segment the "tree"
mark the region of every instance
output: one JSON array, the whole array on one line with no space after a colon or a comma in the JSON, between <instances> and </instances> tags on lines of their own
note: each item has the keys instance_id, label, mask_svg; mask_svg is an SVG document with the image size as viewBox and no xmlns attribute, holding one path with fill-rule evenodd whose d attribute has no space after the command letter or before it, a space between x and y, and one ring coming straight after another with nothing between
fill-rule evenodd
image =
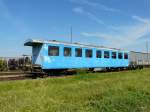
<instances>
[{"instance_id":1,"label":"tree","mask_svg":"<svg viewBox=\"0 0 150 112\"><path fill-rule=\"evenodd\" d=\"M1 58L0 59L0 71L4 71L8 70L7 65L7 60L5 60Z\"/></svg>"}]
</instances>

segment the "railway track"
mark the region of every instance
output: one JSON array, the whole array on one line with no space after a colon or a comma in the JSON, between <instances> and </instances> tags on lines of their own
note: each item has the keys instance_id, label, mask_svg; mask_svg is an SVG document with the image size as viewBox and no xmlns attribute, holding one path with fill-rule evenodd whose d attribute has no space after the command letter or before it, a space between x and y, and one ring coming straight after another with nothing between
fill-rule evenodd
<instances>
[{"instance_id":1,"label":"railway track","mask_svg":"<svg viewBox=\"0 0 150 112\"><path fill-rule=\"evenodd\" d=\"M31 79L32 77L31 78L32 74L28 73L20 72L0 72L0 81L5 81L14 80L18 80Z\"/></svg>"},{"instance_id":2,"label":"railway track","mask_svg":"<svg viewBox=\"0 0 150 112\"><path fill-rule=\"evenodd\" d=\"M34 72L36 73L32 72L33 73L29 72L23 72L21 71L17 72L13 72L9 71L11 72L0 72L0 81L4 81L17 80L33 79L35 79L39 77L40 78L46 78L44 77L53 78L66 77L70 77L74 74L77 74L74 72L75 73L70 72L59 74L58 76L58 73L56 77L56 75L51 75L47 76L49 75L44 73L38 72L40 73ZM110 70L112 71L107 70L97 71L87 71L87 73L91 73L89 72L93 73L96 72L100 73L115 72L124 71L128 71L127 69L125 70L112 70L114 71Z\"/></svg>"},{"instance_id":3,"label":"railway track","mask_svg":"<svg viewBox=\"0 0 150 112\"><path fill-rule=\"evenodd\" d=\"M36 73L32 72L34 73L28 72L0 72L0 81L4 81L19 80L32 79L41 78L45 78L46 77L51 78L55 78L67 76L68 75L63 75L65 74L61 75L55 76L57 75L50 76L46 76L42 73L38 72L40 73Z\"/></svg>"}]
</instances>

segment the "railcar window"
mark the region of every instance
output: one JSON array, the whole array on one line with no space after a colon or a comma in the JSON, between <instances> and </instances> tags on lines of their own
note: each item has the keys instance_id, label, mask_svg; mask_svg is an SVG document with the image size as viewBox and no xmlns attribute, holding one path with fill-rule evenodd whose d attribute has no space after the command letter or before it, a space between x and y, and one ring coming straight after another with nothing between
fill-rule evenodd
<instances>
[{"instance_id":1,"label":"railcar window","mask_svg":"<svg viewBox=\"0 0 150 112\"><path fill-rule=\"evenodd\" d=\"M128 59L128 53L124 53L124 59Z\"/></svg>"},{"instance_id":2,"label":"railcar window","mask_svg":"<svg viewBox=\"0 0 150 112\"><path fill-rule=\"evenodd\" d=\"M123 57L122 53L118 53L118 58L120 59L124 58Z\"/></svg>"},{"instance_id":3,"label":"railcar window","mask_svg":"<svg viewBox=\"0 0 150 112\"><path fill-rule=\"evenodd\" d=\"M116 52L112 52L112 59L116 59Z\"/></svg>"},{"instance_id":4,"label":"railcar window","mask_svg":"<svg viewBox=\"0 0 150 112\"><path fill-rule=\"evenodd\" d=\"M78 57L82 57L82 49L80 48L76 48L75 51L75 56Z\"/></svg>"},{"instance_id":5,"label":"railcar window","mask_svg":"<svg viewBox=\"0 0 150 112\"><path fill-rule=\"evenodd\" d=\"M64 47L64 56L66 56L70 57L71 55L71 48L67 47Z\"/></svg>"},{"instance_id":6,"label":"railcar window","mask_svg":"<svg viewBox=\"0 0 150 112\"><path fill-rule=\"evenodd\" d=\"M104 58L109 58L110 56L110 55L109 51L104 51Z\"/></svg>"},{"instance_id":7,"label":"railcar window","mask_svg":"<svg viewBox=\"0 0 150 112\"><path fill-rule=\"evenodd\" d=\"M57 46L49 46L48 49L48 55L51 56L59 56L59 47Z\"/></svg>"},{"instance_id":8,"label":"railcar window","mask_svg":"<svg viewBox=\"0 0 150 112\"><path fill-rule=\"evenodd\" d=\"M102 52L99 50L97 50L96 53L96 57L98 58L102 58Z\"/></svg>"},{"instance_id":9,"label":"railcar window","mask_svg":"<svg viewBox=\"0 0 150 112\"><path fill-rule=\"evenodd\" d=\"M86 49L85 54L87 55L85 56L91 58L92 56L92 50L90 49Z\"/></svg>"}]
</instances>

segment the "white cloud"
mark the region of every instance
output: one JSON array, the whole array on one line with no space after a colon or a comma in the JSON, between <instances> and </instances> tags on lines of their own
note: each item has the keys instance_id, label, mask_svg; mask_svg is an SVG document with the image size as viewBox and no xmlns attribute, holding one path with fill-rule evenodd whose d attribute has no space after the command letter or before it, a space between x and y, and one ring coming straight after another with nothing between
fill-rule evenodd
<instances>
[{"instance_id":1,"label":"white cloud","mask_svg":"<svg viewBox=\"0 0 150 112\"><path fill-rule=\"evenodd\" d=\"M101 38L108 43L108 46L118 47L123 48L127 46L131 45L138 41L139 41L139 39L146 35L150 33L150 19L147 19L137 16L133 18L139 21L136 25L128 26L124 26L124 28L120 29L116 34L112 34L112 35L108 33L91 33L83 32L80 34L86 37L92 37L90 38L94 37ZM140 41L142 41L141 39Z\"/></svg>"},{"instance_id":2,"label":"white cloud","mask_svg":"<svg viewBox=\"0 0 150 112\"><path fill-rule=\"evenodd\" d=\"M90 19L100 24L104 24L104 22L96 16L93 14L85 10L81 7L75 7L77 8L73 8L73 12L85 15Z\"/></svg>"},{"instance_id":3,"label":"white cloud","mask_svg":"<svg viewBox=\"0 0 150 112\"><path fill-rule=\"evenodd\" d=\"M100 9L104 11L113 12L120 12L118 9L112 8L102 4L90 1L91 0L87 1L89 0L70 0L70 1L78 4L90 6L94 8Z\"/></svg>"},{"instance_id":4,"label":"white cloud","mask_svg":"<svg viewBox=\"0 0 150 112\"><path fill-rule=\"evenodd\" d=\"M79 13L84 13L84 11L82 7L77 7L73 9L74 12Z\"/></svg>"},{"instance_id":5,"label":"white cloud","mask_svg":"<svg viewBox=\"0 0 150 112\"><path fill-rule=\"evenodd\" d=\"M132 16L132 18L138 21L145 23L150 23L150 19L146 19L139 16Z\"/></svg>"},{"instance_id":6,"label":"white cloud","mask_svg":"<svg viewBox=\"0 0 150 112\"><path fill-rule=\"evenodd\" d=\"M82 32L81 35L88 37L96 37L107 40L111 40L113 37L111 35L102 33L92 33Z\"/></svg>"},{"instance_id":7,"label":"white cloud","mask_svg":"<svg viewBox=\"0 0 150 112\"><path fill-rule=\"evenodd\" d=\"M136 43L140 44L145 43L146 39L149 39L147 38L142 38L150 34L150 19L148 18L144 18L139 16L123 15L132 18L133 21L134 19L134 24L130 25L127 25L129 24L123 26L123 25L118 26L108 25L106 24L95 15L92 14L87 11L85 11L82 7L80 11L79 9L75 12L87 15L91 19L97 22L98 23L103 24L107 29L111 30L109 34L109 31L105 33L101 32L82 32L81 35L87 37L92 37L90 38L96 37L101 39L108 43L107 45L111 47L111 46L116 47L125 48L129 46L131 46ZM117 9L106 6L100 3L94 2L91 0L69 0L72 1L74 3L76 3L83 7L89 6L93 8L105 11L112 12L121 12L122 15L123 13L123 12Z\"/></svg>"}]
</instances>

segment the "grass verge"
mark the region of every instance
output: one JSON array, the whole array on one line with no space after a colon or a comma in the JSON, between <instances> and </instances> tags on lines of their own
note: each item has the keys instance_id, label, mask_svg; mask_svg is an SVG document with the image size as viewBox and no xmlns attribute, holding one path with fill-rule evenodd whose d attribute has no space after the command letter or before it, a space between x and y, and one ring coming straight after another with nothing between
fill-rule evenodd
<instances>
[{"instance_id":1,"label":"grass verge","mask_svg":"<svg viewBox=\"0 0 150 112\"><path fill-rule=\"evenodd\" d=\"M100 73L84 73L72 77L54 78L40 79L32 80L14 81L0 82L0 112L150 112L150 69L143 69L145 70L127 71L120 72Z\"/></svg>"}]
</instances>

